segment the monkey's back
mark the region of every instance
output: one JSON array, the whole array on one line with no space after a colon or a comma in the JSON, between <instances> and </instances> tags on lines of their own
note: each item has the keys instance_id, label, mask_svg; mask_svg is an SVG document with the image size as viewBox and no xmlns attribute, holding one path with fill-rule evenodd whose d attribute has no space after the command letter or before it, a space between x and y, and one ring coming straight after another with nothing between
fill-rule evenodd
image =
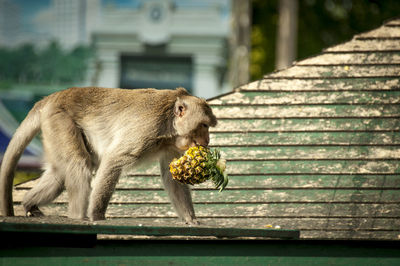
<instances>
[{"instance_id":1,"label":"monkey's back","mask_svg":"<svg viewBox=\"0 0 400 266\"><path fill-rule=\"evenodd\" d=\"M50 119L55 119L61 114L67 114L68 118L79 128L95 152L100 154L109 150L113 150L115 146L136 146L133 142L140 143L145 143L155 138L163 134L170 129L166 125L171 124L168 119L173 113L174 103L179 96L188 95L185 89L169 90L143 89L132 90L112 88L88 87L74 87L51 94L38 103L35 107L40 108L41 116L41 121L47 121Z\"/></svg>"}]
</instances>

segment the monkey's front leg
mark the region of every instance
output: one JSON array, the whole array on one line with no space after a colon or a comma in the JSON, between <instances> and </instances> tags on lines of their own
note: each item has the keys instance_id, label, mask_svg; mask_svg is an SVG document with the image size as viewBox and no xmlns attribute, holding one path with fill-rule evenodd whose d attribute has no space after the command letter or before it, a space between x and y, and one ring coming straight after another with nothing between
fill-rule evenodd
<instances>
[{"instance_id":1,"label":"monkey's front leg","mask_svg":"<svg viewBox=\"0 0 400 266\"><path fill-rule=\"evenodd\" d=\"M111 197L114 191L120 175L121 174L122 166L120 163L113 160L102 160L96 174L93 189L91 193L89 202L88 215L91 221L101 220L105 220L105 214Z\"/></svg>"},{"instance_id":2,"label":"monkey's front leg","mask_svg":"<svg viewBox=\"0 0 400 266\"><path fill-rule=\"evenodd\" d=\"M189 187L174 180L172 178L171 174L169 170L169 164L174 157L179 157L179 154L175 154L172 152L166 152L160 159L160 167L162 179L164 187L167 192L171 202L177 213L180 218L188 224L193 225L198 225L199 223L196 219Z\"/></svg>"}]
</instances>

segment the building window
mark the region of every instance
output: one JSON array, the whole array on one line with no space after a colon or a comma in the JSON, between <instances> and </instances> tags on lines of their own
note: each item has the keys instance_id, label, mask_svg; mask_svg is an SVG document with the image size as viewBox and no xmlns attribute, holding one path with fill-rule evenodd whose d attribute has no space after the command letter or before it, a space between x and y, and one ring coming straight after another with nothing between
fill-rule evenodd
<instances>
[{"instance_id":1,"label":"building window","mask_svg":"<svg viewBox=\"0 0 400 266\"><path fill-rule=\"evenodd\" d=\"M183 57L159 56L145 56L121 55L121 70L120 87L132 89L139 88L173 89L177 87L184 87L190 92L192 89L193 78L192 63L192 58L188 56Z\"/></svg>"}]
</instances>

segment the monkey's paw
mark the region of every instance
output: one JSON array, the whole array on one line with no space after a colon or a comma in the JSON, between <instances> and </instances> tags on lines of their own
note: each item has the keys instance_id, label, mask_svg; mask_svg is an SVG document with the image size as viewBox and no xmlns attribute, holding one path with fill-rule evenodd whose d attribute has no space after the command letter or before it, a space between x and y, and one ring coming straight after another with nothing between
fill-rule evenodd
<instances>
[{"instance_id":1,"label":"monkey's paw","mask_svg":"<svg viewBox=\"0 0 400 266\"><path fill-rule=\"evenodd\" d=\"M185 223L186 224L190 226L196 226L200 225L200 222L196 219L189 219L191 220L186 220Z\"/></svg>"},{"instance_id":2,"label":"monkey's paw","mask_svg":"<svg viewBox=\"0 0 400 266\"><path fill-rule=\"evenodd\" d=\"M90 221L94 222L95 221L104 220L106 219L104 214L97 213L97 214L90 215L89 217Z\"/></svg>"},{"instance_id":3,"label":"monkey's paw","mask_svg":"<svg viewBox=\"0 0 400 266\"><path fill-rule=\"evenodd\" d=\"M40 217L44 216L44 215L37 206L34 206L32 207L28 210L26 212L26 217Z\"/></svg>"}]
</instances>

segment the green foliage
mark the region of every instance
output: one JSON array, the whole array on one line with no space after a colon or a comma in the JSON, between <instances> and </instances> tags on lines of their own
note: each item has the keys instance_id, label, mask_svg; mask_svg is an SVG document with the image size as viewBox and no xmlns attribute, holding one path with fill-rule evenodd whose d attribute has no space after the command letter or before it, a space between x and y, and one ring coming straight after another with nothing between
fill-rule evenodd
<instances>
[{"instance_id":1,"label":"green foliage","mask_svg":"<svg viewBox=\"0 0 400 266\"><path fill-rule=\"evenodd\" d=\"M226 172L223 171L226 169L221 169L218 165L218 163L221 158L220 151L216 149L212 150L210 150L207 155L206 166L205 168L208 169L208 174L211 178L212 182L213 182L216 189L220 189L219 190L220 193L227 185L229 181L229 180L228 176Z\"/></svg>"},{"instance_id":2,"label":"green foliage","mask_svg":"<svg viewBox=\"0 0 400 266\"><path fill-rule=\"evenodd\" d=\"M275 53L275 42L277 29L278 15L278 0L270 0L266 1L260 0L252 0L252 16L251 51L250 74L251 80L261 79L264 74L272 71L274 69Z\"/></svg>"},{"instance_id":3,"label":"green foliage","mask_svg":"<svg viewBox=\"0 0 400 266\"><path fill-rule=\"evenodd\" d=\"M83 80L87 69L88 60L92 55L92 51L89 47L80 46L70 51L63 51L57 42L52 42L44 50L36 50L33 45L28 44L12 49L0 48L0 80L0 89L5 88L9 88L12 83L20 83L24 84L29 83L52 84L71 83Z\"/></svg>"},{"instance_id":4,"label":"green foliage","mask_svg":"<svg viewBox=\"0 0 400 266\"><path fill-rule=\"evenodd\" d=\"M336 44L348 41L356 34L379 27L385 20L399 16L400 12L400 1L396 0L387 0L383 1L373 0L299 0L298 27L298 42L297 59L300 60L313 55L320 53L323 49ZM275 50L276 35L278 23L278 0L252 0L253 9L252 42L251 63L250 72L252 80L260 79L263 75L273 71L275 66Z\"/></svg>"}]
</instances>

